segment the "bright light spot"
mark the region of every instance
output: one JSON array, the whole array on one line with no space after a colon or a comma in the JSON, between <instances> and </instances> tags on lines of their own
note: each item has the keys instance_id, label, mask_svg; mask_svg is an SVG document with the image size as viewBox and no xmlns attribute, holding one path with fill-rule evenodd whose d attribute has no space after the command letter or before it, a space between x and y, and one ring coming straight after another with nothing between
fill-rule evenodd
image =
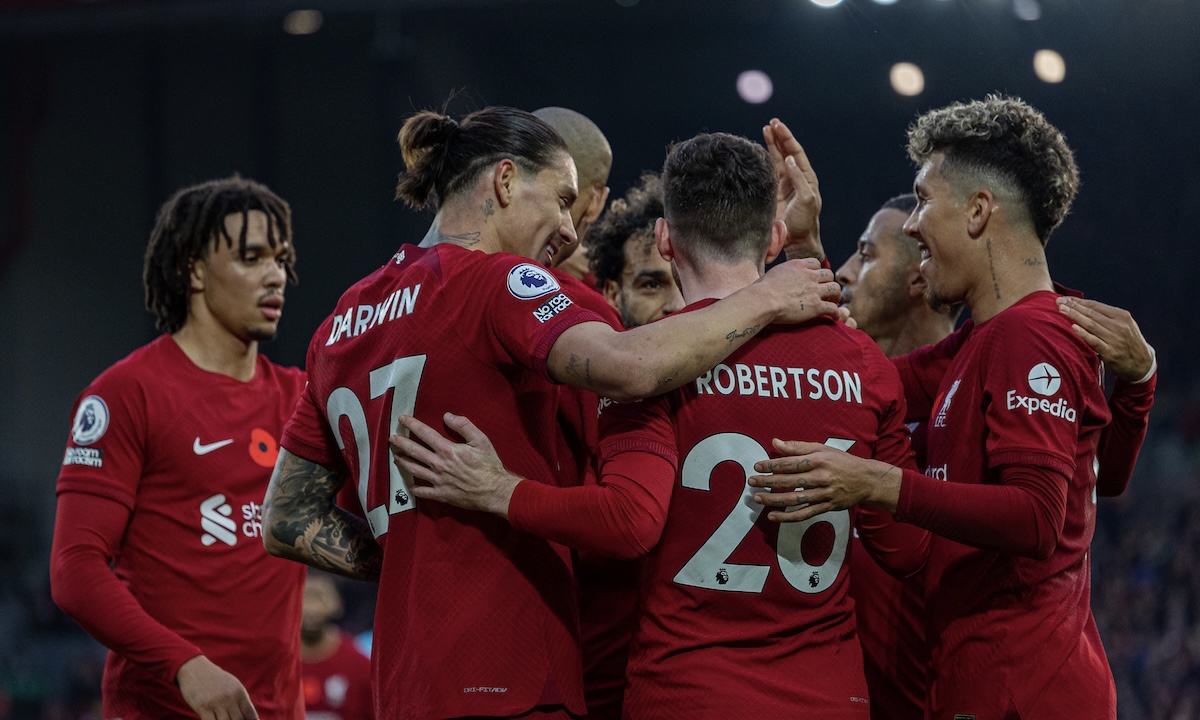
<instances>
[{"instance_id":1,"label":"bright light spot","mask_svg":"<svg viewBox=\"0 0 1200 720\"><path fill-rule=\"evenodd\" d=\"M317 32L323 23L323 17L321 12L316 10L297 10L289 13L284 17L283 28L287 33L295 35L305 35Z\"/></svg>"},{"instance_id":2,"label":"bright light spot","mask_svg":"<svg viewBox=\"0 0 1200 720\"><path fill-rule=\"evenodd\" d=\"M773 93L773 84L769 77L764 72L756 70L747 70L738 75L736 85L738 94L745 102L753 104L761 104L770 99Z\"/></svg>"},{"instance_id":3,"label":"bright light spot","mask_svg":"<svg viewBox=\"0 0 1200 720\"><path fill-rule=\"evenodd\" d=\"M897 0L873 0L876 4L885 5L891 5L896 4Z\"/></svg>"},{"instance_id":4,"label":"bright light spot","mask_svg":"<svg viewBox=\"0 0 1200 720\"><path fill-rule=\"evenodd\" d=\"M1013 9L1015 16L1019 19L1026 21L1035 21L1041 18L1042 13L1041 6L1038 0L1013 0Z\"/></svg>"},{"instance_id":5,"label":"bright light spot","mask_svg":"<svg viewBox=\"0 0 1200 720\"><path fill-rule=\"evenodd\" d=\"M811 0L812 3L821 7L829 8L834 7L840 4L843 0Z\"/></svg>"},{"instance_id":6,"label":"bright light spot","mask_svg":"<svg viewBox=\"0 0 1200 720\"><path fill-rule=\"evenodd\" d=\"M1035 52L1033 67L1038 77L1046 83L1059 83L1064 80L1066 71L1065 61L1059 53L1052 50L1045 49Z\"/></svg>"},{"instance_id":7,"label":"bright light spot","mask_svg":"<svg viewBox=\"0 0 1200 720\"><path fill-rule=\"evenodd\" d=\"M924 90L924 76L919 67L911 63L903 62L893 65L890 72L890 81L893 88L897 93L906 96L917 96Z\"/></svg>"}]
</instances>

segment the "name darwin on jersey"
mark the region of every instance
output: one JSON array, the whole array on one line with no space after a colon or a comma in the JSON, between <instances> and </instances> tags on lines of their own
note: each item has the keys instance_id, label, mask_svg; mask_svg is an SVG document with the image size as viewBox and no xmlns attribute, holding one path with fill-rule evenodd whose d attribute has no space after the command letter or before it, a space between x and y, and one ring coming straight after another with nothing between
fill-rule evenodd
<instances>
[{"instance_id":1,"label":"name darwin on jersey","mask_svg":"<svg viewBox=\"0 0 1200 720\"><path fill-rule=\"evenodd\" d=\"M335 317L332 323L330 335L325 346L330 346L343 338L355 337L370 329L413 312L421 284L397 290L386 297L382 302L375 304L362 304L348 308L344 313Z\"/></svg>"},{"instance_id":2,"label":"name darwin on jersey","mask_svg":"<svg viewBox=\"0 0 1200 720\"><path fill-rule=\"evenodd\" d=\"M736 363L729 366L722 362L696 380L697 394L755 396L773 398L842 401L849 403L862 404L862 383L858 373L842 370L751 365Z\"/></svg>"}]
</instances>

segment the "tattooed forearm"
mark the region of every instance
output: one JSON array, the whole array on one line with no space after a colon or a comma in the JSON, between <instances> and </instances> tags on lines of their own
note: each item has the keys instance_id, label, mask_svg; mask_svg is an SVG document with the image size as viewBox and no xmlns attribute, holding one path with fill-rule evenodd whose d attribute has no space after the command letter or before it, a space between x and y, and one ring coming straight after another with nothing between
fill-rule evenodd
<instances>
[{"instance_id":1,"label":"tattooed forearm","mask_svg":"<svg viewBox=\"0 0 1200 720\"><path fill-rule=\"evenodd\" d=\"M364 520L335 506L334 499L344 479L327 468L282 451L263 503L264 545L273 554L356 579L378 581L382 560L382 551Z\"/></svg>"},{"instance_id":2,"label":"tattooed forearm","mask_svg":"<svg viewBox=\"0 0 1200 720\"><path fill-rule=\"evenodd\" d=\"M468 232L470 233L454 234L447 235L439 233L440 242L450 243L466 247L471 247L477 244L481 241L481 232Z\"/></svg>"},{"instance_id":3,"label":"tattooed forearm","mask_svg":"<svg viewBox=\"0 0 1200 720\"><path fill-rule=\"evenodd\" d=\"M740 331L736 330L729 332L726 336L727 342L731 343L738 339L752 336L757 333L761 326L757 326L748 327Z\"/></svg>"}]
</instances>

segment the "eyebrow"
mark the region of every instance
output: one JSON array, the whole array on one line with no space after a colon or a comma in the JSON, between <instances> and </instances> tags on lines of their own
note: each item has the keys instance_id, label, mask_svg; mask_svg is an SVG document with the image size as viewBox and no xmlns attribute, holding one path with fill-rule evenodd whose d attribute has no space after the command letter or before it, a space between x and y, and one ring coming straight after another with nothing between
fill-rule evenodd
<instances>
[{"instance_id":1,"label":"eyebrow","mask_svg":"<svg viewBox=\"0 0 1200 720\"><path fill-rule=\"evenodd\" d=\"M635 281L640 278L644 278L659 279L668 277L668 273L664 270L641 270L636 273L632 279Z\"/></svg>"}]
</instances>

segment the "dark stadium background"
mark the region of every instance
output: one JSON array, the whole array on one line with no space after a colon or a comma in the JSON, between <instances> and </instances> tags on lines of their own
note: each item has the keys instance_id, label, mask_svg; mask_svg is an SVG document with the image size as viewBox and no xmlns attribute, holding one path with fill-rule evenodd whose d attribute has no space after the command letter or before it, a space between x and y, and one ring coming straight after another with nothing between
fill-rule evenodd
<instances>
[{"instance_id":1,"label":"dark stadium background","mask_svg":"<svg viewBox=\"0 0 1200 720\"><path fill-rule=\"evenodd\" d=\"M264 348L275 361L302 365L308 339L344 288L388 258L399 243L419 240L429 220L391 201L400 159L394 136L407 112L444 103L452 91L457 114L489 104L568 106L593 118L614 146L613 197L618 197L643 169L660 167L666 144L705 129L755 136L772 115L787 121L805 145L821 180L823 240L837 266L879 203L911 186L913 170L904 153L904 128L917 112L996 90L1020 95L1044 111L1067 134L1082 170L1083 192L1048 248L1054 278L1133 312L1163 363L1158 402L1132 489L1119 500L1102 500L1093 557L1094 606L1117 679L1122 718L1200 718L1200 389L1193 301L1200 254L1200 4L1191 0L943 0L848 0L828 9L807 0L356 0L298 3L279 0L0 1L0 567L0 718L82 718L98 684L97 648L49 601L46 572L54 508L54 486L75 396L98 372L156 335L142 304L141 260L154 211L180 185L237 172L265 182L293 204L301 286L290 290L280 338ZM753 68L772 79L774 94L765 104L748 105L734 89L738 74ZM889 85L889 67L902 60L921 66L926 86L916 97L900 96ZM1051 85L1037 78L1031 60L1038 49L1054 49L1066 59L1066 81ZM285 16L303 8L322 12L320 29L306 36L285 33ZM1039 6L1039 20L1019 20L1013 10Z\"/></svg>"}]
</instances>

